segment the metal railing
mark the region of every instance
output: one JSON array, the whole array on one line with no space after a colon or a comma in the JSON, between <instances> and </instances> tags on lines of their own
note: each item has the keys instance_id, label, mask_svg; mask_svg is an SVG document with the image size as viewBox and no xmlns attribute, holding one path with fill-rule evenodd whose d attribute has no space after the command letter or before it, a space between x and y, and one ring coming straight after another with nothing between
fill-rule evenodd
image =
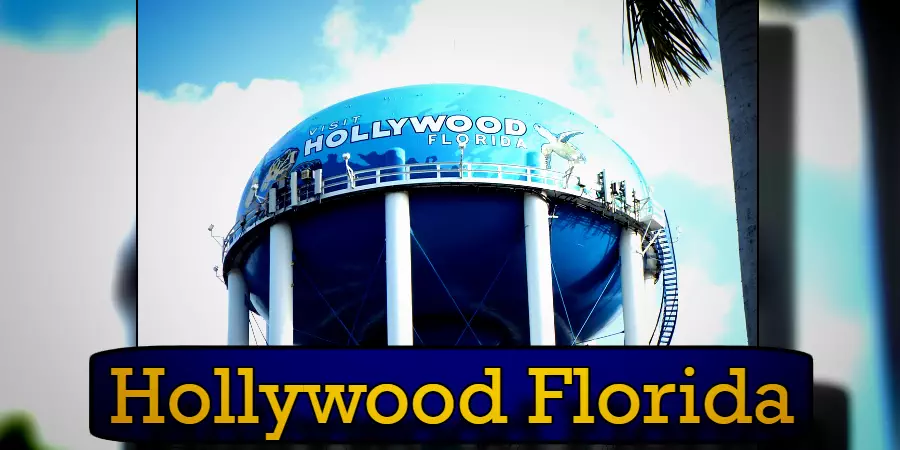
<instances>
[{"instance_id":1,"label":"metal railing","mask_svg":"<svg viewBox=\"0 0 900 450\"><path fill-rule=\"evenodd\" d=\"M350 193L389 188L396 186L446 184L464 185L469 184L486 184L528 188L535 188L575 197L578 201L593 203L592 207L601 208L615 216L628 218L629 225L637 224L649 215L659 217L663 216L663 208L651 199L642 200L636 209L631 204L630 195L613 199L606 199L594 189L578 185L573 176L566 173L528 166L492 163L429 162L412 164L386 166L356 171L351 178L347 172L319 180L314 178L296 183L296 200L292 198L291 183L285 182L283 188L273 188L259 196L224 237L222 255L223 263L228 252L240 237L269 219L297 207Z\"/></svg>"}]
</instances>

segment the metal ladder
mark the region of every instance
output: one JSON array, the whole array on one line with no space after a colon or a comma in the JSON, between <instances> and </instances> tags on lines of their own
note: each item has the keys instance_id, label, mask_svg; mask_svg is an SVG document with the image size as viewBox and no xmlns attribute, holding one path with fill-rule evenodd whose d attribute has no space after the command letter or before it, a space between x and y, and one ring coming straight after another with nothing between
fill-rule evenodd
<instances>
[{"instance_id":1,"label":"metal ladder","mask_svg":"<svg viewBox=\"0 0 900 450\"><path fill-rule=\"evenodd\" d=\"M654 244L658 254L662 277L663 289L661 308L660 321L657 325L659 332L657 345L669 345L674 334L678 312L678 295L677 268L668 217L665 213L666 227L661 231Z\"/></svg>"}]
</instances>

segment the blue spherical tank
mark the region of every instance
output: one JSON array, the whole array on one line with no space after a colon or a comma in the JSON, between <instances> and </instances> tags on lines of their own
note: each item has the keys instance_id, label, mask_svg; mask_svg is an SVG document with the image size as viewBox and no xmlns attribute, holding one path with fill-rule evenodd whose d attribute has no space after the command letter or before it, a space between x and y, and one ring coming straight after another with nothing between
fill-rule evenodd
<instances>
[{"instance_id":1,"label":"blue spherical tank","mask_svg":"<svg viewBox=\"0 0 900 450\"><path fill-rule=\"evenodd\" d=\"M413 323L416 345L512 345L529 343L529 319L526 280L522 191L539 192L551 182L563 180L550 197L550 235L557 345L571 345L600 336L622 307L618 242L622 224L579 205L579 197L602 195L598 177L605 174L604 184L623 181L628 198L649 198L646 180L627 153L585 118L557 104L528 94L489 86L438 84L397 88L363 95L328 107L295 126L268 151L253 172L239 200L237 224L228 238L224 270L241 269L249 292L247 307L267 318L269 305L269 234L257 222L265 220L273 186L280 217L291 225L293 244L293 318L295 345L384 345L386 341L385 190L402 189L408 192L412 256ZM291 185L291 173L296 173L297 196L280 195L276 188ZM356 186L349 186L348 169L354 173ZM320 172L321 187L312 176Z\"/></svg>"}]
</instances>

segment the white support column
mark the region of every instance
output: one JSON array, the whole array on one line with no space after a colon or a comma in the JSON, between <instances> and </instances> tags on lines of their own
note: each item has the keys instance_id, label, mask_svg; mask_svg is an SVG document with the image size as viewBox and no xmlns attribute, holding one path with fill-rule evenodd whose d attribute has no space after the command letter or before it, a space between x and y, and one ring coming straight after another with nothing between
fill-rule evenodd
<instances>
[{"instance_id":1,"label":"white support column","mask_svg":"<svg viewBox=\"0 0 900 450\"><path fill-rule=\"evenodd\" d=\"M227 345L240 346L249 345L249 313L245 301L247 294L247 287L241 272L237 269L232 269L228 274L228 315L227 338Z\"/></svg>"},{"instance_id":2,"label":"white support column","mask_svg":"<svg viewBox=\"0 0 900 450\"><path fill-rule=\"evenodd\" d=\"M408 192L390 192L385 195L386 258L386 276L388 345L405 346L414 346L413 335L413 312L411 270L411 247L409 201Z\"/></svg>"},{"instance_id":3,"label":"white support column","mask_svg":"<svg viewBox=\"0 0 900 450\"><path fill-rule=\"evenodd\" d=\"M269 269L270 273L269 286L269 312L268 345L293 345L293 265L292 257L293 247L292 232L288 222L278 222L270 227L270 248Z\"/></svg>"},{"instance_id":4,"label":"white support column","mask_svg":"<svg viewBox=\"0 0 900 450\"><path fill-rule=\"evenodd\" d=\"M643 256L641 252L641 235L634 231L623 227L620 237L619 245L620 259L620 275L622 291L623 315L625 338L625 345L647 345L650 337L646 331L647 314L643 264Z\"/></svg>"},{"instance_id":5,"label":"white support column","mask_svg":"<svg viewBox=\"0 0 900 450\"><path fill-rule=\"evenodd\" d=\"M556 345L550 242L549 208L545 199L538 195L527 193L524 196L524 214L526 261L526 277L528 297L530 336L530 343L534 346Z\"/></svg>"}]
</instances>

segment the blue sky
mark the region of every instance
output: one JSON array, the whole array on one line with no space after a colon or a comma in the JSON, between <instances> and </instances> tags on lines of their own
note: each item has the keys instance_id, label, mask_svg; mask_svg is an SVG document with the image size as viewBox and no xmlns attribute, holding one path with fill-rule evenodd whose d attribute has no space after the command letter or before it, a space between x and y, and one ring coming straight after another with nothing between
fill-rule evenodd
<instances>
[{"instance_id":1,"label":"blue sky","mask_svg":"<svg viewBox=\"0 0 900 450\"><path fill-rule=\"evenodd\" d=\"M261 9L247 8L245 2L232 0L219 1L203 0L180 2L173 0L160 0L141 4L138 11L142 25L139 29L139 89L167 93L186 82L210 87L226 79L245 87L253 78L288 79L303 83L318 80L329 75L333 55L322 43L321 28L332 9L334 2L302 2L287 0L271 0ZM353 3L363 17L389 35L391 30L401 30L409 20L411 0L384 1L374 0L360 0ZM712 34L701 31L713 61L719 61L718 47L715 42L716 35L714 7L706 7L701 15ZM375 35L372 42L377 48L384 44L385 35ZM593 82L598 81L589 67L584 67L586 78Z\"/></svg>"},{"instance_id":2,"label":"blue sky","mask_svg":"<svg viewBox=\"0 0 900 450\"><path fill-rule=\"evenodd\" d=\"M34 47L54 46L60 44L59 39L61 34L67 36L63 45L78 47L90 44L102 38L109 24L119 22L135 22L135 2L116 0L89 0L76 2L64 0L42 0L38 2L16 0L0 2L0 39L13 40Z\"/></svg>"},{"instance_id":3,"label":"blue sky","mask_svg":"<svg viewBox=\"0 0 900 450\"><path fill-rule=\"evenodd\" d=\"M245 87L253 78L284 79L306 82L327 75L331 57L321 42L321 27L332 7L331 2L306 2L279 0L268 1L265 8L248 8L246 2L203 0L188 2L162 1L141 3L139 12L143 25L139 29L139 88L168 93L181 83L188 82L204 86L212 86L226 79ZM357 3L367 18L388 30L404 27L408 14L409 0L385 2L376 0Z\"/></svg>"},{"instance_id":4,"label":"blue sky","mask_svg":"<svg viewBox=\"0 0 900 450\"><path fill-rule=\"evenodd\" d=\"M196 1L187 4L165 0L139 5L139 86L142 91L153 92L162 97L170 96L187 83L205 88L204 96L213 96L213 88L221 82L231 82L244 89L255 79L291 80L301 86L309 103L325 106L330 102L317 96L316 90L329 91L329 80L342 78L346 85L353 85L353 67L348 67L341 58L349 51L366 58L377 59L390 50L391 42L416 26L414 22L427 14L411 10L412 1L392 2L390 7L378 1L300 3L288 1L267 2L265 9L246 8L243 2ZM679 248L679 258L689 264L703 267L709 283L733 287L740 283L733 206L726 197L709 203L709 185L678 174L662 173L652 178L659 200L671 210L672 217L689 232L686 242L701 241L696 252L686 245ZM604 90L614 85L603 76L604 68L594 56L588 29L579 35L576 51L569 56L572 65L571 88ZM742 311L738 306L719 319L728 325L708 343L741 344L746 342ZM468 34L482 33L502 46L514 41L505 36L502 26L495 34L488 30L470 30L467 22L461 22L459 31L450 30L453 50L459 50ZM618 62L620 74L627 61L621 51L621 37L605 33L602 38L610 42L606 57ZM595 101L582 108L604 119L616 116L614 102ZM719 63L715 36L701 32L711 52L713 64ZM706 4L701 13L711 31L716 31L712 4ZM329 32L329 24L340 24L351 15L355 26ZM356 47L347 50L339 41L347 36L357 37ZM441 53L426 53L430 64L441 64ZM733 289L722 302L737 302L737 290ZM516 22L515 7L506 10L510 22ZM719 121L718 137L728 132ZM722 77L714 71L708 78L714 82ZM664 161L667 156L661 152L651 156ZM720 170L731 171L729 166L719 165ZM429 78L416 78L420 82L429 82ZM341 100L337 95L327 100ZM430 39L426 33L419 39ZM730 172L719 178L730 178Z\"/></svg>"},{"instance_id":5,"label":"blue sky","mask_svg":"<svg viewBox=\"0 0 900 450\"><path fill-rule=\"evenodd\" d=\"M576 5L585 11L573 29L544 40L534 30L543 26L543 17L555 10L547 6L526 9L514 2L488 10L479 7L483 16L498 17L498 24L476 20L471 7L462 12L431 2L367 0L328 2L267 1L264 8L248 8L246 2L201 0L186 2L159 0L138 5L138 89L159 101L210 103L227 88L249 94L253 80L289 82L297 93L297 119L343 98L397 83L436 82L445 74L422 72L421 65L440 66L448 49L455 58L477 58L486 44L501 49L524 41L535 50L514 52L516 59L561 58L568 66L538 78L484 74L448 75L453 80L494 84L542 95L572 108L594 120L631 154L655 187L655 195L685 232L676 250L691 293L703 299L695 305L698 312L712 308L718 313L689 320L691 305L686 305L681 329L686 342L741 344L746 342L739 288L740 281L733 203L727 190L730 186L727 133L716 37L701 31L715 69L703 79L701 88L681 89L673 95L645 80L640 91L633 81L628 56L622 52L621 5L616 1L600 7ZM64 29L72 47L89 46L101 37L104 25L130 20L135 10L126 2L97 1L87 10L77 10L64 1L37 10L31 2L5 3L0 18L4 24L2 36L37 48ZM657 110L658 134L681 134L679 146L642 132L633 119L646 116L637 103ZM246 153L259 158L290 125L286 125ZM495 49L497 66L484 72L533 71L533 64L511 69ZM714 3L697 3L709 29L715 34ZM686 105L695 112L683 124L667 120L670 110L683 110ZM671 168L673 162L692 158L711 162ZM405 49L424 44L427 63ZM266 101L279 102L287 95L272 87ZM473 59L475 67L488 67L493 62ZM439 21L444 15L456 17L451 24ZM639 95L632 98L622 91L622 85ZM717 325L708 331L700 327L711 320ZM410 82L389 79L402 73ZM446 45L439 52L428 46ZM224 220L216 224L225 228L231 225ZM716 124L703 125L709 116ZM220 100L219 111L229 108ZM244 174L234 177L243 184Z\"/></svg>"}]
</instances>

